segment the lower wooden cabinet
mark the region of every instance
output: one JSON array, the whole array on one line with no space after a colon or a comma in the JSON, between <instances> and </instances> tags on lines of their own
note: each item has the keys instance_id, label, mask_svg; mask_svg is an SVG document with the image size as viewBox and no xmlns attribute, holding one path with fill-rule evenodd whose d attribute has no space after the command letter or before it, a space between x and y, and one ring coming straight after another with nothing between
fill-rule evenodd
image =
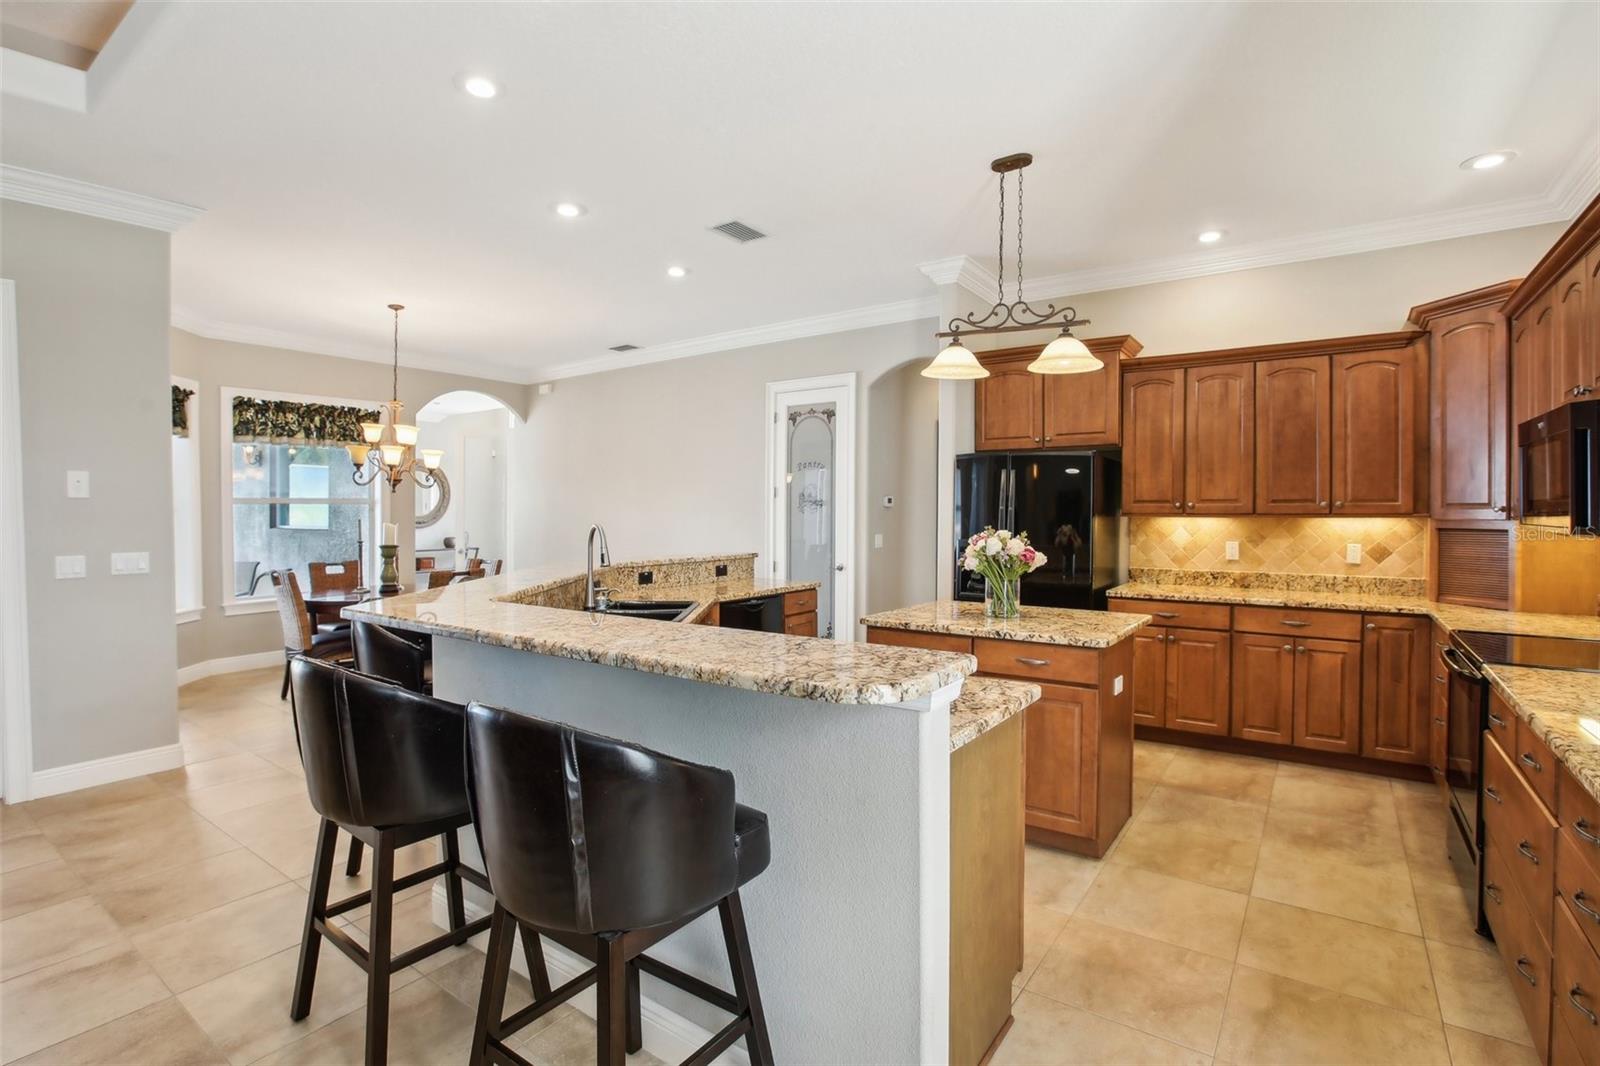
<instances>
[{"instance_id":1,"label":"lower wooden cabinet","mask_svg":"<svg viewBox=\"0 0 1600 1066\"><path fill-rule=\"evenodd\" d=\"M1318 639L1303 639L1296 642L1295 683L1296 687L1294 744L1308 749L1349 754L1361 752L1361 646L1356 642Z\"/></svg>"},{"instance_id":2,"label":"lower wooden cabinet","mask_svg":"<svg viewBox=\"0 0 1600 1066\"><path fill-rule=\"evenodd\" d=\"M1233 665L1232 735L1239 738L1287 745L1292 739L1295 710L1295 661L1293 641L1263 634L1236 633L1233 637Z\"/></svg>"},{"instance_id":3,"label":"lower wooden cabinet","mask_svg":"<svg viewBox=\"0 0 1600 1066\"><path fill-rule=\"evenodd\" d=\"M1205 630L1170 628L1167 632L1167 654L1165 667L1166 695L1164 724L1166 728L1218 735L1229 733L1231 693L1230 633Z\"/></svg>"},{"instance_id":4,"label":"lower wooden cabinet","mask_svg":"<svg viewBox=\"0 0 1600 1066\"><path fill-rule=\"evenodd\" d=\"M1362 658L1362 693L1361 754L1373 758L1422 765L1427 764L1430 743L1429 688L1431 675L1431 622L1426 618L1410 616L1364 615Z\"/></svg>"},{"instance_id":5,"label":"lower wooden cabinet","mask_svg":"<svg viewBox=\"0 0 1600 1066\"><path fill-rule=\"evenodd\" d=\"M1041 682L1041 699L1024 711L1025 807L1028 824L1071 836L1091 836L1097 815L1093 772L1098 733L1098 694L1095 689Z\"/></svg>"},{"instance_id":6,"label":"lower wooden cabinet","mask_svg":"<svg viewBox=\"0 0 1600 1066\"><path fill-rule=\"evenodd\" d=\"M1167 631L1166 627L1150 626L1137 632L1134 637L1133 680L1133 718L1136 724L1160 727L1165 723L1166 689L1166 653Z\"/></svg>"}]
</instances>

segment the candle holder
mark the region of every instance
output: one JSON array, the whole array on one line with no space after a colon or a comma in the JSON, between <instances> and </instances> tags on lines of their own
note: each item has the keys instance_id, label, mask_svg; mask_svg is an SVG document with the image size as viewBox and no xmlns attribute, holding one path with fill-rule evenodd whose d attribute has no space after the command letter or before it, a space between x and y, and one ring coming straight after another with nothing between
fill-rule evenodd
<instances>
[{"instance_id":1,"label":"candle holder","mask_svg":"<svg viewBox=\"0 0 1600 1066\"><path fill-rule=\"evenodd\" d=\"M399 575L397 563L398 545L394 544L380 545L380 553L382 560L379 595L392 595L399 594L402 590L399 580Z\"/></svg>"}]
</instances>

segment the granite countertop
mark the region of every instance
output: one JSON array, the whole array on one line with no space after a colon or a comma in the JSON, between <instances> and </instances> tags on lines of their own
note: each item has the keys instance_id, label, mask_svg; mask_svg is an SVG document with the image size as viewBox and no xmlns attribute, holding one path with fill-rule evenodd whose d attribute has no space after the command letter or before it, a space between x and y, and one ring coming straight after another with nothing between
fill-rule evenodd
<instances>
[{"instance_id":1,"label":"granite countertop","mask_svg":"<svg viewBox=\"0 0 1600 1066\"><path fill-rule=\"evenodd\" d=\"M1035 683L974 676L965 681L959 697L950 709L950 748L952 753L1019 713L1041 697L1041 688Z\"/></svg>"},{"instance_id":2,"label":"granite countertop","mask_svg":"<svg viewBox=\"0 0 1600 1066\"><path fill-rule=\"evenodd\" d=\"M962 680L976 670L976 658L966 655L615 616L526 602L541 597L568 604L575 581L580 605L583 574L545 566L372 601L344 609L345 617L416 631L743 689L840 704L888 704L917 699ZM747 578L715 583L717 597L732 599L813 586L774 585ZM660 599L686 599L709 594L705 588L665 583L649 586ZM618 598L634 598L630 588Z\"/></svg>"},{"instance_id":3,"label":"granite countertop","mask_svg":"<svg viewBox=\"0 0 1600 1066\"><path fill-rule=\"evenodd\" d=\"M1583 671L1488 665L1485 669L1491 684L1549 747L1590 795L1600 800L1600 674Z\"/></svg>"},{"instance_id":4,"label":"granite countertop","mask_svg":"<svg viewBox=\"0 0 1600 1066\"><path fill-rule=\"evenodd\" d=\"M1108 648L1124 640L1152 620L1149 616L1133 613L1077 610L1023 605L1021 616L1013 619L986 618L982 603L942 600L866 616L861 619L862 624L871 627L1092 648Z\"/></svg>"},{"instance_id":5,"label":"granite countertop","mask_svg":"<svg viewBox=\"0 0 1600 1066\"><path fill-rule=\"evenodd\" d=\"M712 582L673 586L649 585L613 588L613 599L620 600L664 601L695 601L696 607L684 620L691 623L700 621L709 611L713 605L772 595L819 589L820 582L785 581L759 577L755 578L733 578Z\"/></svg>"}]
</instances>

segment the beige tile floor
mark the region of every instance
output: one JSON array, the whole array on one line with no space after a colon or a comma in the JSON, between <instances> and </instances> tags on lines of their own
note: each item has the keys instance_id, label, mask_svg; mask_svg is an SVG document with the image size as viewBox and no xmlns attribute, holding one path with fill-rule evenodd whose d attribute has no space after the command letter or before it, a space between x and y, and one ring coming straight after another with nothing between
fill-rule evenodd
<instances>
[{"instance_id":1,"label":"beige tile floor","mask_svg":"<svg viewBox=\"0 0 1600 1066\"><path fill-rule=\"evenodd\" d=\"M1027 853L1026 967L1015 983L1015 1024L996 1056L996 1063L1532 1063L1530 1041L1492 947L1475 936L1441 853L1444 822L1430 787L1141 743L1136 751L1136 815L1104 862L1038 849ZM355 1063L362 1057L364 976L338 952L324 951L312 1016L297 1024L286 1017L315 830L276 670L199 681L180 693L180 726L188 762L184 769L0 810L0 1063L54 1064ZM396 975L391 1020L392 1063L462 1063L471 1032L483 955L458 947ZM593 1023L565 1007L522 1039L522 1053L541 1065L593 1061ZM432 935L427 885L416 887L397 906L396 950ZM402 870L432 861L427 845L401 857ZM353 935L363 935L363 912L349 915ZM366 885L339 877L336 894Z\"/></svg>"}]
</instances>

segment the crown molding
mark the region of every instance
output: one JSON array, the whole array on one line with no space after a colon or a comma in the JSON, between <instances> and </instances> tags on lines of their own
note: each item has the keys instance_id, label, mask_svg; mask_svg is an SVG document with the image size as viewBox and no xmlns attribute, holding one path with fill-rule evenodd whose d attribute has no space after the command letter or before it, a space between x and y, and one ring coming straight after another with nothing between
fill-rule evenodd
<instances>
[{"instance_id":1,"label":"crown molding","mask_svg":"<svg viewBox=\"0 0 1600 1066\"><path fill-rule=\"evenodd\" d=\"M204 209L15 166L0 164L0 198L76 213L172 233L204 213Z\"/></svg>"},{"instance_id":2,"label":"crown molding","mask_svg":"<svg viewBox=\"0 0 1600 1066\"><path fill-rule=\"evenodd\" d=\"M173 327L203 338L387 365L393 362L393 353L389 348L373 347L267 328L214 321L202 317L175 306L170 317ZM524 385L535 380L527 374L498 364L457 357L411 354L401 362L402 369L425 370L463 376L473 376L497 382Z\"/></svg>"},{"instance_id":3,"label":"crown molding","mask_svg":"<svg viewBox=\"0 0 1600 1066\"><path fill-rule=\"evenodd\" d=\"M719 333L659 345L647 346L633 352L614 354L604 358L574 361L556 365L543 372L536 380L550 381L807 337L938 317L937 298L922 297Z\"/></svg>"},{"instance_id":4,"label":"crown molding","mask_svg":"<svg viewBox=\"0 0 1600 1066\"><path fill-rule=\"evenodd\" d=\"M955 284L979 297L990 299L997 293L998 279L996 275L970 256L958 255L919 264L918 269L937 285Z\"/></svg>"}]
</instances>

